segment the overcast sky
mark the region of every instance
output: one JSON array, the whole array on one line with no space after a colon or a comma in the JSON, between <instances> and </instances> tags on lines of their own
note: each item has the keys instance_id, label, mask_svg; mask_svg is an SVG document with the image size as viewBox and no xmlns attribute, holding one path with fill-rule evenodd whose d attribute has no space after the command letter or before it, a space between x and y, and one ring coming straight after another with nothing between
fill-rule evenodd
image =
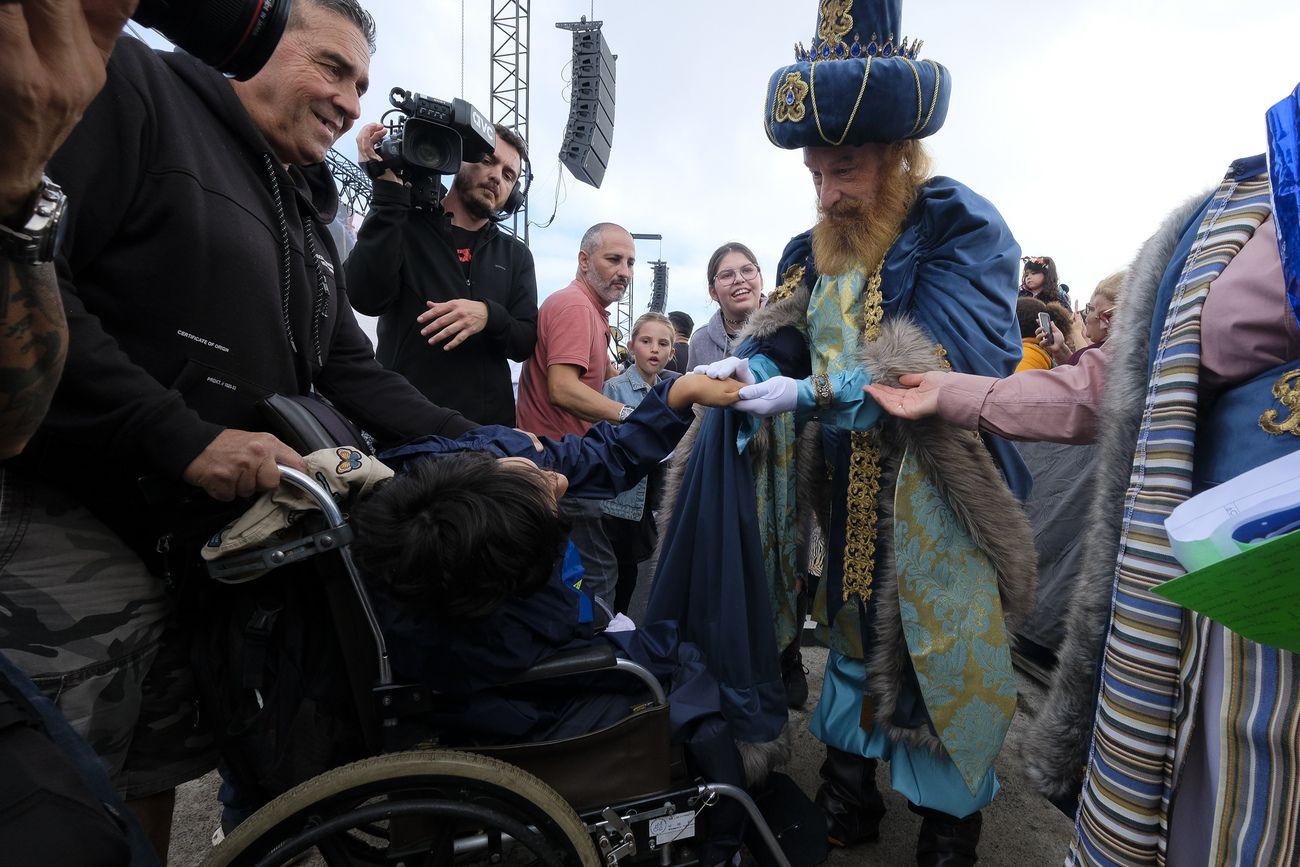
<instances>
[{"instance_id":1,"label":"overcast sky","mask_svg":"<svg viewBox=\"0 0 1300 867\"><path fill-rule=\"evenodd\" d=\"M1185 198L1216 184L1232 159L1265 149L1263 113L1300 82L1300 2L1282 0L1229 4L1219 0L1090 0L1076 3L955 0L912 0L903 4L903 35L925 39L922 56L944 63L953 77L952 101L945 127L927 140L938 173L957 178L996 203L1027 255L1051 255L1081 304L1101 277L1124 266L1166 213ZM685 309L700 323L715 309L707 297L703 267L713 248L732 238L750 245L760 258L769 289L784 242L814 221L812 188L799 153L771 146L761 128L767 76L791 60L795 41L811 42L817 3L726 0L711 2L604 0L593 8L618 62L615 131L609 170L599 191L560 174L557 157L567 116L572 38L553 24L593 14L592 3L532 0L529 136L536 177L528 212L534 225L546 221L560 200L553 224L529 231L542 297L573 279L579 235L593 222L610 219L635 232L662 233L663 242L639 242L640 262L662 257L670 264L668 309ZM366 119L386 109L387 92L394 85L444 98L460 96L489 112L490 2L486 1L415 3L405 0L369 0L379 31ZM638 312L649 300L650 268L638 266L635 297ZM339 149L355 158L355 147L346 139Z\"/></svg>"},{"instance_id":2,"label":"overcast sky","mask_svg":"<svg viewBox=\"0 0 1300 867\"><path fill-rule=\"evenodd\" d=\"M945 127L927 140L938 173L956 178L996 203L1027 255L1052 255L1080 304L1100 278L1125 265L1169 209L1218 182L1231 159L1265 150L1264 112L1300 81L1300 2L1280 0L1230 4L1221 0L1089 0L1069 3L1020 0L911 0L903 5L902 35L925 39L921 55L946 65L954 80ZM618 62L615 130L609 170L599 191L560 174L557 157L567 116L572 36L553 25L593 13L592 2L532 0L529 140L536 176L528 213L536 225L557 212L549 228L532 227L530 237L542 298L573 279L579 236L593 222L609 220L665 239L638 244L640 263L662 257L670 266L668 308L691 312L699 325L715 308L707 298L703 267L713 248L730 239L743 241L757 252L770 290L783 244L814 221L813 191L799 154L769 144L761 126L767 76L792 60L795 41L811 42L817 2L758 0L604 0L593 5ZM489 114L491 0L363 0L378 22L378 43L363 120L378 119L393 85L445 99L459 95ZM635 297L638 313L649 300L650 268L638 265ZM356 159L351 131L336 147Z\"/></svg>"}]
</instances>

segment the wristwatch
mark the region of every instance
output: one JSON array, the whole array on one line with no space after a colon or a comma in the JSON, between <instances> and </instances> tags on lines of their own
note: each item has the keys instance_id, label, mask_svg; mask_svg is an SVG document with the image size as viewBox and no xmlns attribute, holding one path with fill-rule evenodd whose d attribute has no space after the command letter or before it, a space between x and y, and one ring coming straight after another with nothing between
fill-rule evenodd
<instances>
[{"instance_id":1,"label":"wristwatch","mask_svg":"<svg viewBox=\"0 0 1300 867\"><path fill-rule=\"evenodd\" d=\"M43 176L41 183L28 205L18 218L18 226L0 221L0 251L13 262L32 265L52 262L66 229L63 219L67 200L60 186Z\"/></svg>"},{"instance_id":2,"label":"wristwatch","mask_svg":"<svg viewBox=\"0 0 1300 867\"><path fill-rule=\"evenodd\" d=\"M618 416L618 421L621 423L625 421L631 415L634 410L634 407L627 405L623 405L619 411Z\"/></svg>"}]
</instances>

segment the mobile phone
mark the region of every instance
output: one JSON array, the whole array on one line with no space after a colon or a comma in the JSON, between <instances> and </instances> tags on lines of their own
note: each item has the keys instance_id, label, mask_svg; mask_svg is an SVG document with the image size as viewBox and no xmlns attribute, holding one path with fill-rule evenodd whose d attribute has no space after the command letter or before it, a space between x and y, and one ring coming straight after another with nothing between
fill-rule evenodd
<instances>
[{"instance_id":1,"label":"mobile phone","mask_svg":"<svg viewBox=\"0 0 1300 867\"><path fill-rule=\"evenodd\" d=\"M1050 315L1046 312L1039 312L1038 317L1039 325L1047 337L1049 342L1053 340L1052 331L1052 323Z\"/></svg>"}]
</instances>

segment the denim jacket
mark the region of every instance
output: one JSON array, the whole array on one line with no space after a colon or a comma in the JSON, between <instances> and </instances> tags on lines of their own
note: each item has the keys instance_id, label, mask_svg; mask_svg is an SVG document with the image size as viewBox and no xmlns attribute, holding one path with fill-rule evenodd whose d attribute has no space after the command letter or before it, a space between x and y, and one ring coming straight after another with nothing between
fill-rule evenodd
<instances>
[{"instance_id":1,"label":"denim jacket","mask_svg":"<svg viewBox=\"0 0 1300 867\"><path fill-rule=\"evenodd\" d=\"M603 387L604 396L632 407L639 405L650 388L634 364L621 374L606 381ZM602 513L615 517L638 522L642 517L647 489L647 479L643 478L636 486L613 498L601 502ZM657 383L670 381L680 374L665 370L659 373Z\"/></svg>"}]
</instances>

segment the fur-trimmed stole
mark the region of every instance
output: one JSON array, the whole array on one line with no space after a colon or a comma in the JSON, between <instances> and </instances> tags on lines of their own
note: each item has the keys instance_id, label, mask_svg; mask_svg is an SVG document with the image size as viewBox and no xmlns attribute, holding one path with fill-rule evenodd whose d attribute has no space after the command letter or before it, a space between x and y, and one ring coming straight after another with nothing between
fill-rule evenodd
<instances>
[{"instance_id":1,"label":"fur-trimmed stole","mask_svg":"<svg viewBox=\"0 0 1300 867\"><path fill-rule=\"evenodd\" d=\"M1097 478L1085 524L1080 573L1073 584L1064 637L1048 694L1021 744L1025 771L1032 787L1050 799L1066 799L1079 790L1090 744L1095 712L1098 667L1109 625L1124 506L1149 379L1149 347L1153 310L1161 280L1179 241L1181 228L1207 200L1205 194L1189 201L1169 215L1155 235L1145 243L1130 266L1114 319L1115 325L1104 349L1110 356L1099 412L1098 455L1093 470Z\"/></svg>"}]
</instances>

